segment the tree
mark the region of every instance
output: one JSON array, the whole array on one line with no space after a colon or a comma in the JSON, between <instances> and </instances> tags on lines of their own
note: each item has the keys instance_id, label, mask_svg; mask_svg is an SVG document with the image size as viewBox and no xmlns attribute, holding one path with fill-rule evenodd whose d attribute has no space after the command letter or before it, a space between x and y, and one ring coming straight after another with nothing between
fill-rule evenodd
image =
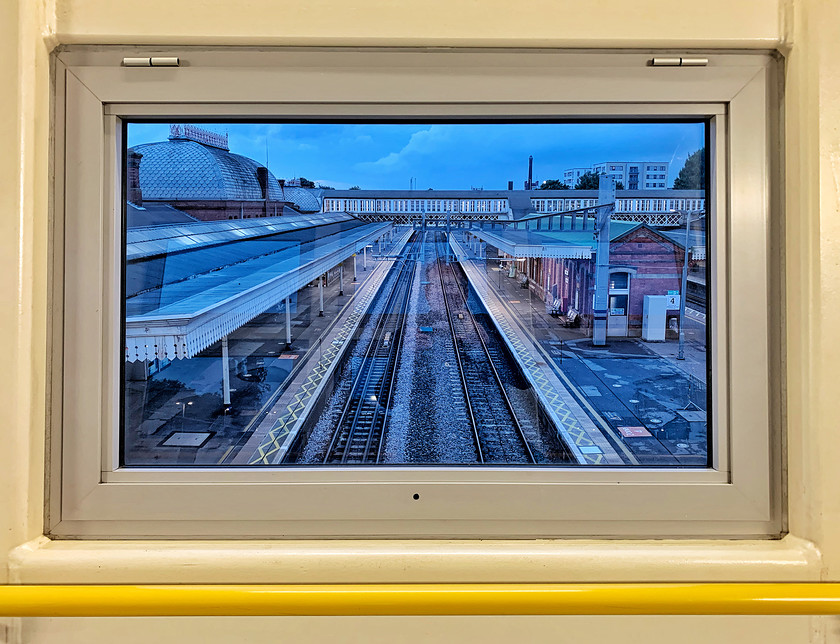
<instances>
[{"instance_id":1,"label":"tree","mask_svg":"<svg viewBox=\"0 0 840 644\"><path fill-rule=\"evenodd\" d=\"M578 177L575 187L576 190L597 190L599 187L599 174L592 171L588 171Z\"/></svg>"},{"instance_id":2,"label":"tree","mask_svg":"<svg viewBox=\"0 0 840 644\"><path fill-rule=\"evenodd\" d=\"M545 190L566 190L570 189L570 185L566 183L559 179L544 180L538 189Z\"/></svg>"},{"instance_id":3,"label":"tree","mask_svg":"<svg viewBox=\"0 0 840 644\"><path fill-rule=\"evenodd\" d=\"M690 155L686 160L685 164L681 170L673 185L673 189L705 189L706 183L705 148L701 148Z\"/></svg>"},{"instance_id":4,"label":"tree","mask_svg":"<svg viewBox=\"0 0 840 644\"><path fill-rule=\"evenodd\" d=\"M619 181L617 181L615 186L616 190L625 190L623 182Z\"/></svg>"},{"instance_id":5,"label":"tree","mask_svg":"<svg viewBox=\"0 0 840 644\"><path fill-rule=\"evenodd\" d=\"M349 190L360 190L360 187L358 185L354 185L349 188Z\"/></svg>"},{"instance_id":6,"label":"tree","mask_svg":"<svg viewBox=\"0 0 840 644\"><path fill-rule=\"evenodd\" d=\"M300 183L301 187L306 188L314 188L316 187L314 182L309 180L304 177L300 177Z\"/></svg>"}]
</instances>

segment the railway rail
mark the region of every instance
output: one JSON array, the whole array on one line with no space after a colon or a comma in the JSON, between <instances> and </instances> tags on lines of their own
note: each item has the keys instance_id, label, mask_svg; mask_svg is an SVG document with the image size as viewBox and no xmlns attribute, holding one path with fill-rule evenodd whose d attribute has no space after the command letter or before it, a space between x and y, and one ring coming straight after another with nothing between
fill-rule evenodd
<instances>
[{"instance_id":1,"label":"railway rail","mask_svg":"<svg viewBox=\"0 0 840 644\"><path fill-rule=\"evenodd\" d=\"M437 262L446 312L453 339L456 358L467 403L468 414L480 462L503 464L535 463L535 459L494 363L501 356L488 347L482 336L478 324L467 306L467 296L458 280L450 263L442 261L440 249L446 250L447 241L438 242Z\"/></svg>"},{"instance_id":2,"label":"railway rail","mask_svg":"<svg viewBox=\"0 0 840 644\"><path fill-rule=\"evenodd\" d=\"M379 316L369 345L351 385L351 389L324 459L324 464L353 464L378 463L381 457L383 438L392 400L395 376L401 348L411 285L416 265L416 254L419 242L415 239L407 253L399 258L391 270L397 273L384 308Z\"/></svg>"}]
</instances>

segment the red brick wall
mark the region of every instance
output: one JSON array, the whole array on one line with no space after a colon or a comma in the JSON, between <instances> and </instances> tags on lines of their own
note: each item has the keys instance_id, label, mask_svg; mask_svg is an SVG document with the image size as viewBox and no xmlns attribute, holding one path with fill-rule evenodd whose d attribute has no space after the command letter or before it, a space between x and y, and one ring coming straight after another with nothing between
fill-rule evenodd
<instances>
[{"instance_id":1,"label":"red brick wall","mask_svg":"<svg viewBox=\"0 0 840 644\"><path fill-rule=\"evenodd\" d=\"M610 268L626 267L631 274L630 286L628 330L631 336L641 334L644 295L666 295L669 290L680 291L683 260L683 250L670 240L647 228L640 228L610 245ZM528 275L541 287L535 291L542 294L542 287L545 283L545 271L550 271L549 293L549 301L557 297L562 301L561 311L565 312L575 306L575 292L579 289L578 310L584 319L583 327L591 324L595 264L594 259L586 260L575 259L569 260L542 259L528 261Z\"/></svg>"},{"instance_id":2,"label":"red brick wall","mask_svg":"<svg viewBox=\"0 0 840 644\"><path fill-rule=\"evenodd\" d=\"M646 228L641 228L611 244L610 257L611 268L627 266L636 269L635 274L631 274L630 286L628 330L631 335L641 334L644 295L667 295L669 290L680 292L683 261L683 250L671 241Z\"/></svg>"}]
</instances>

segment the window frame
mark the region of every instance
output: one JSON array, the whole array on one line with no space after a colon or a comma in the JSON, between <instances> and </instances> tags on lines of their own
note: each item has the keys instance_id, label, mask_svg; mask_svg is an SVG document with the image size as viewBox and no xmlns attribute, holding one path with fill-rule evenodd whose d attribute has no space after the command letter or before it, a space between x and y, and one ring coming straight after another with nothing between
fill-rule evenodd
<instances>
[{"instance_id":1,"label":"window frame","mask_svg":"<svg viewBox=\"0 0 840 644\"><path fill-rule=\"evenodd\" d=\"M652 52L365 50L361 49L189 50L185 52L116 48L63 50L55 59L53 271L49 488L45 531L53 537L484 537L778 537L784 532L780 410L771 402L781 398L779 355L770 344L783 307L768 307L780 295L781 267L771 254L773 227L780 204L771 199L771 169L776 167L778 59L764 53L710 54L708 67L670 69L649 67ZM113 426L119 412L119 308L121 140L120 118L184 117L395 116L575 117L583 109L588 117L711 117L715 153L710 163L710 244L715 261L710 281L714 406L711 412L716 449L709 469L572 468L504 469L439 468L259 469L248 470L119 468ZM181 68L121 68L122 56L181 55ZM531 104L520 103L523 88L530 88ZM282 89L296 82L293 102ZM497 82L509 90L500 98Z\"/></svg>"}]
</instances>

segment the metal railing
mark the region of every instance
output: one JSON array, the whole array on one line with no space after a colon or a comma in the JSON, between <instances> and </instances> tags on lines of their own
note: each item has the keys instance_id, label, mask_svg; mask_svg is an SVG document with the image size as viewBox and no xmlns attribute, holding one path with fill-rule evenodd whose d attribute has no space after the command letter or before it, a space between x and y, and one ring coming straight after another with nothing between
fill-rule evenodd
<instances>
[{"instance_id":1,"label":"metal railing","mask_svg":"<svg viewBox=\"0 0 840 644\"><path fill-rule=\"evenodd\" d=\"M593 583L589 584L470 584L226 585L128 585L0 586L0 616L34 617L39 616L282 616L491 615L815 615L840 614L840 583Z\"/></svg>"}]
</instances>

